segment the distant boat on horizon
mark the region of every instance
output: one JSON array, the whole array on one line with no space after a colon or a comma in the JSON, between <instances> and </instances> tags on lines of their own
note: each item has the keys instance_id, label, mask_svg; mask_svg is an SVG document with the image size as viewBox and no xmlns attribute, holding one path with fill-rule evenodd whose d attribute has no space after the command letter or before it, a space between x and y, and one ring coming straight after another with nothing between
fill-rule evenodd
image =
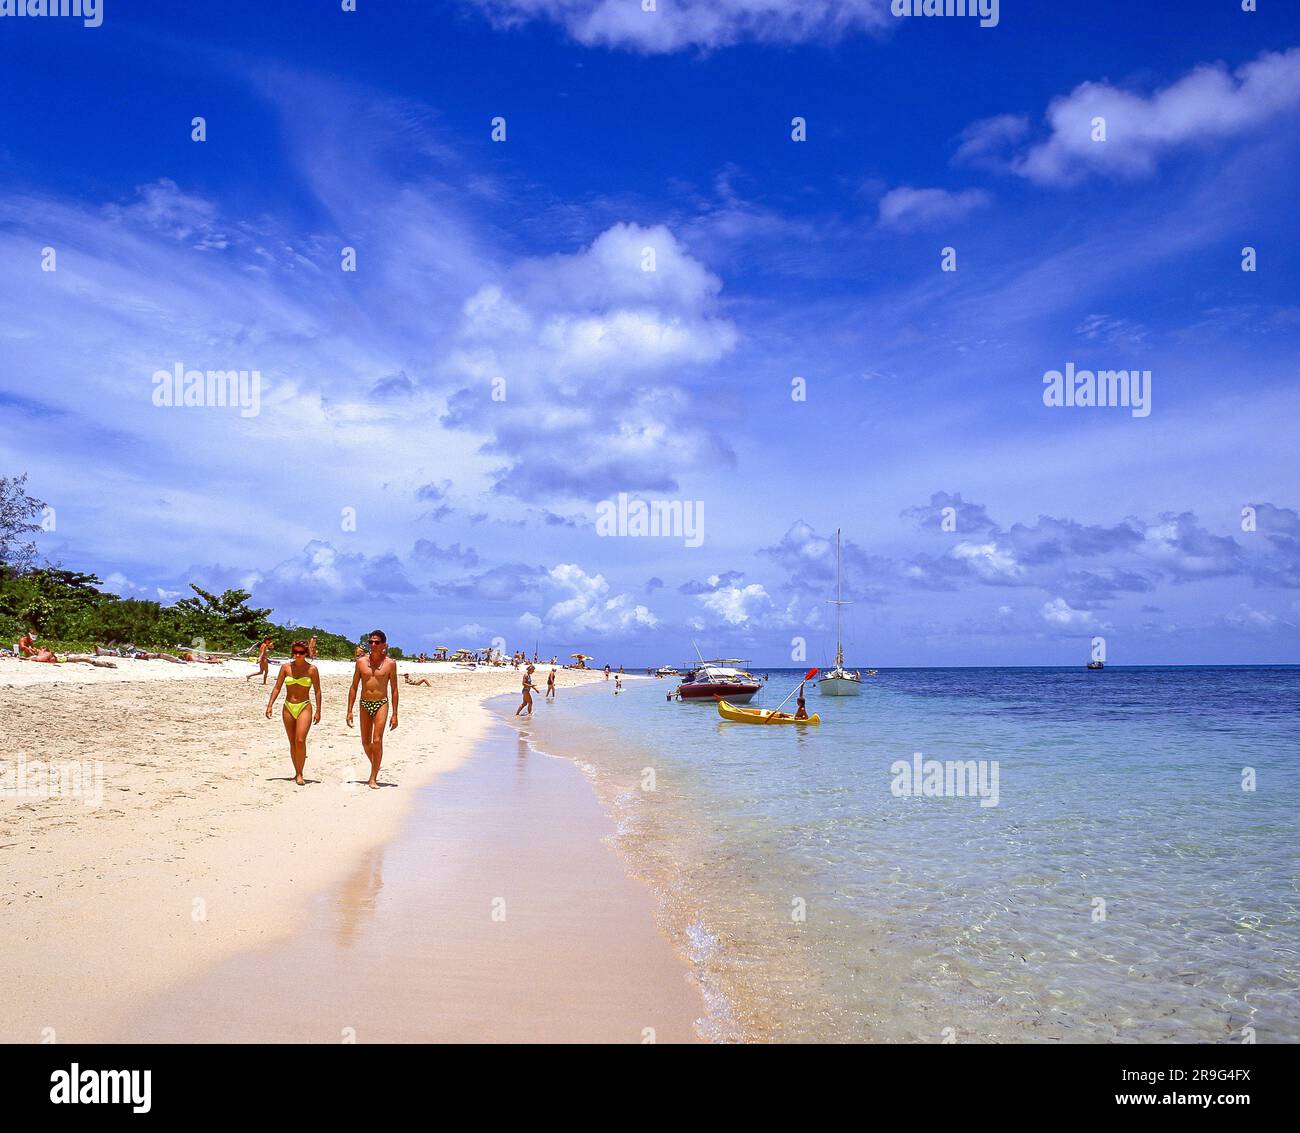
<instances>
[{"instance_id":1,"label":"distant boat on horizon","mask_svg":"<svg viewBox=\"0 0 1300 1133\"><path fill-rule=\"evenodd\" d=\"M861 691L861 677L858 672L846 670L844 664L842 641L842 607L846 603L842 598L841 531L837 528L836 539L836 570L837 582L836 599L827 601L836 606L836 632L837 644L834 669L822 676L818 682L819 691L823 695L841 696L856 695Z\"/></svg>"},{"instance_id":2,"label":"distant boat on horizon","mask_svg":"<svg viewBox=\"0 0 1300 1133\"><path fill-rule=\"evenodd\" d=\"M1092 660L1087 663L1086 668L1089 670L1101 670L1105 668L1105 663L1100 660Z\"/></svg>"}]
</instances>

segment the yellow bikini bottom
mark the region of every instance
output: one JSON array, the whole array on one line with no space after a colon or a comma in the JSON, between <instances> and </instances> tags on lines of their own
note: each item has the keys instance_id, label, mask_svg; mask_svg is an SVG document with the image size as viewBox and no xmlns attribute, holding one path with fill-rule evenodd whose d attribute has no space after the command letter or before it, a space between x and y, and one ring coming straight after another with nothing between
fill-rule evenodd
<instances>
[{"instance_id":1,"label":"yellow bikini bottom","mask_svg":"<svg viewBox=\"0 0 1300 1133\"><path fill-rule=\"evenodd\" d=\"M304 709L310 707L310 700L305 700L298 702L291 702L286 700L284 706L291 714L295 720L296 720Z\"/></svg>"}]
</instances>

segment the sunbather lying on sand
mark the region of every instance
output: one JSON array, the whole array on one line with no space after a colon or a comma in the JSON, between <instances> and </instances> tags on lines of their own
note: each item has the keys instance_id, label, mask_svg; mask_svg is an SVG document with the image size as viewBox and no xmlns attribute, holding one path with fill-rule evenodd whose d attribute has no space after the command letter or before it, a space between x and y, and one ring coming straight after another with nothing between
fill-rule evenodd
<instances>
[{"instance_id":1,"label":"sunbather lying on sand","mask_svg":"<svg viewBox=\"0 0 1300 1133\"><path fill-rule=\"evenodd\" d=\"M58 663L58 658L54 653L45 647L41 646L36 648L32 654L20 658L20 660L48 663Z\"/></svg>"},{"instance_id":2,"label":"sunbather lying on sand","mask_svg":"<svg viewBox=\"0 0 1300 1133\"><path fill-rule=\"evenodd\" d=\"M417 686L422 685L431 687L431 682L426 678L421 678L418 680L413 680L410 674L407 672L404 676L404 682L409 685Z\"/></svg>"}]
</instances>

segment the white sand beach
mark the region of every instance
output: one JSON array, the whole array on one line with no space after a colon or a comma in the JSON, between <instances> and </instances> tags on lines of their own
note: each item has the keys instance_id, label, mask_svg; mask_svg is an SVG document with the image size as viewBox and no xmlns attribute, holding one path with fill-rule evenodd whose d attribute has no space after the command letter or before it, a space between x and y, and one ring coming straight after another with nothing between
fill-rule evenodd
<instances>
[{"instance_id":1,"label":"white sand beach","mask_svg":"<svg viewBox=\"0 0 1300 1133\"><path fill-rule=\"evenodd\" d=\"M343 723L350 662L321 662L325 718L310 733L306 788L294 787L283 726L263 716L270 685L244 680L249 663L180 666L160 661L121 661L115 670L0 661L0 706L9 722L4 791L0 798L0 869L5 951L11 971L27 974L9 985L0 1014L0 1039L13 1042L102 1041L142 1034L131 1013L242 955L266 950L304 930L314 896L345 884L396 833L416 802L418 788L464 763L491 720L483 699L519 688L519 672L401 663L400 669L431 678L432 687L401 687L399 728L387 736L381 791L364 790L367 767L356 730ZM464 836L489 822L548 832L536 844L496 845L498 871L519 878L537 915L507 953L513 968L552 953L582 959L555 977L615 987L633 962L642 966L643 1000L671 1004L665 1038L689 1039L698 998L682 961L655 928L650 892L627 879L603 838L609 821L576 771L558 788L564 813L582 812L581 822L551 821L535 807L525 815L497 795L482 822L474 822L475 792L453 800ZM486 951L471 932L459 935L460 995L445 1025L424 1037L479 1040L545 1033L563 986L513 1001L514 1025L502 1027L502 994ZM573 947L585 928L570 906L584 876L597 880L606 899L601 934L604 941L633 940L635 948ZM639 1007L625 1020L576 1017L558 1031L565 1038L639 1036L646 1014ZM43 767L80 764L81 796L52 795L41 787ZM455 886L478 887L482 875L445 873L447 908L456 908ZM220 1039L222 1035L178 1025L172 1012L168 1040ZM602 679L602 674L559 670L559 689ZM238 1039L267 1039L253 1012ZM549 853L557 869L539 868ZM281 1028L278 1039L304 1037ZM157 1027L142 1037L164 1038Z\"/></svg>"}]
</instances>

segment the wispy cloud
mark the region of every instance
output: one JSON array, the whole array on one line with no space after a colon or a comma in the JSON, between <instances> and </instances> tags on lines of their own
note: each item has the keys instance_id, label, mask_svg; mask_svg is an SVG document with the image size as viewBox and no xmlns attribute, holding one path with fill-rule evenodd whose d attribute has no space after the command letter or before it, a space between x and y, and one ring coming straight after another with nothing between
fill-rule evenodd
<instances>
[{"instance_id":1,"label":"wispy cloud","mask_svg":"<svg viewBox=\"0 0 1300 1133\"><path fill-rule=\"evenodd\" d=\"M1205 145L1258 130L1272 120L1300 109L1300 47L1280 52L1267 51L1232 71L1223 63L1203 63L1169 85L1145 95L1104 81L1088 81L1052 101L1046 112L1050 136L1007 160L1007 169L1042 185L1068 185L1094 173L1129 178L1151 176L1161 158L1177 149ZM983 163L1026 135L1026 119L1015 115L1002 115L972 124L962 136L956 160Z\"/></svg>"},{"instance_id":2,"label":"wispy cloud","mask_svg":"<svg viewBox=\"0 0 1300 1133\"><path fill-rule=\"evenodd\" d=\"M898 187L887 192L879 203L879 224L885 228L907 231L953 222L991 204L992 198L987 192L979 189L952 191L936 188L923 188Z\"/></svg>"},{"instance_id":3,"label":"wispy cloud","mask_svg":"<svg viewBox=\"0 0 1300 1133\"><path fill-rule=\"evenodd\" d=\"M746 41L784 43L835 40L849 33L882 29L890 20L887 0L663 0L656 4L644 4L637 0L464 0L482 11L495 25L509 29L534 20L549 20L561 26L574 40L585 45L622 48L648 53L667 53L691 48L716 49Z\"/></svg>"}]
</instances>

